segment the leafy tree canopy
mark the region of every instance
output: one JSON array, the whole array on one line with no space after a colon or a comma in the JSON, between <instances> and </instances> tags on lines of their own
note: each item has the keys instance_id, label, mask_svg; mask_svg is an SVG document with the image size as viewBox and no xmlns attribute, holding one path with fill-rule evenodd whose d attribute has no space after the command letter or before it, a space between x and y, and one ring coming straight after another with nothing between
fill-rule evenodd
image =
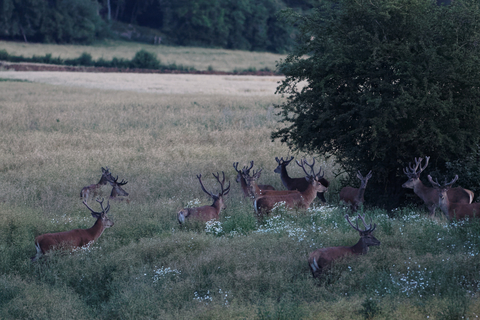
<instances>
[{"instance_id":1,"label":"leafy tree canopy","mask_svg":"<svg viewBox=\"0 0 480 320\"><path fill-rule=\"evenodd\" d=\"M287 76L276 91L287 96L286 102L279 106L283 126L272 134L272 138L280 139L294 149L332 155L348 173L374 171L366 196L370 203L397 205L404 192L400 186L406 179L401 169L416 157L431 156L430 166L442 169L446 162L461 160L476 151L480 136L480 25L480 4L474 0L456 0L450 5L439 5L431 0L323 0L311 14L301 15L291 11L284 11L284 17L299 28L298 43L294 52L278 65ZM307 83L303 88L298 84Z\"/></svg>"}]
</instances>

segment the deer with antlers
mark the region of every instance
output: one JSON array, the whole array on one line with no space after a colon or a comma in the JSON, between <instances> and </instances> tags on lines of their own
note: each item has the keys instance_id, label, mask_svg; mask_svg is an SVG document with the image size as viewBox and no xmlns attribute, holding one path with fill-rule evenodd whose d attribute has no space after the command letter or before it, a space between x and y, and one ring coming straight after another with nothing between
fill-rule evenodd
<instances>
[{"instance_id":1,"label":"deer with antlers","mask_svg":"<svg viewBox=\"0 0 480 320\"><path fill-rule=\"evenodd\" d=\"M408 188L413 189L414 193L422 199L430 212L430 217L435 216L435 210L438 205L439 190L437 189L425 186L420 179L420 175L428 165L430 157L426 157L425 165L421 165L423 158L415 158L415 166L409 163L409 167L403 170L405 175L407 175L408 179L402 186L404 188ZM447 192L449 202L456 203L462 203L467 204L472 203L475 194L470 190L459 187L454 188L449 188Z\"/></svg>"},{"instance_id":2,"label":"deer with antlers","mask_svg":"<svg viewBox=\"0 0 480 320\"><path fill-rule=\"evenodd\" d=\"M129 182L122 179L122 181L118 183L118 176L114 179L111 175L108 177L108 181L112 187L112 190L109 199L115 201L122 201L126 199L127 204L130 200L126 198L120 198L122 197L126 197L130 195L121 187Z\"/></svg>"},{"instance_id":3,"label":"deer with antlers","mask_svg":"<svg viewBox=\"0 0 480 320\"><path fill-rule=\"evenodd\" d=\"M177 218L180 224L184 224L187 219L192 219L199 220L205 222L214 219L218 219L221 210L225 208L224 197L229 193L230 189L230 181L227 188L224 188L225 180L225 175L223 171L222 172L223 178L220 182L218 171L216 175L212 173L220 185L221 189L218 195L216 195L206 190L201 179L201 174L197 176L201 186L202 190L211 197L214 201L212 205L192 208L184 208L177 213Z\"/></svg>"},{"instance_id":4,"label":"deer with antlers","mask_svg":"<svg viewBox=\"0 0 480 320\"><path fill-rule=\"evenodd\" d=\"M449 200L448 190L452 190L451 187L458 179L458 175L451 181L447 183L446 180L443 186L438 183L438 180L434 181L430 175L427 176L430 182L438 192L438 206L449 220L462 220L468 217L473 218L475 217L480 218L480 203L477 202L473 203L455 203Z\"/></svg>"},{"instance_id":5,"label":"deer with antlers","mask_svg":"<svg viewBox=\"0 0 480 320\"><path fill-rule=\"evenodd\" d=\"M339 196L341 201L349 205L352 212L355 212L359 209L357 208L362 206L364 201L364 195L368 180L372 177L372 171L369 172L364 178L359 170L357 173L357 177L361 182L360 188L355 188L348 186L341 189Z\"/></svg>"},{"instance_id":6,"label":"deer with antlers","mask_svg":"<svg viewBox=\"0 0 480 320\"><path fill-rule=\"evenodd\" d=\"M291 158L287 160L285 159L276 157L275 160L277 161L278 165L274 170L275 173L279 173L283 184L287 190L297 190L301 192L307 189L310 183L304 178L291 178L288 174L286 168L288 165L294 158L292 155ZM324 194L325 190L324 192L318 192L317 196L323 204L326 200ZM323 177L322 177L320 182L324 186L328 188L330 182Z\"/></svg>"},{"instance_id":7,"label":"deer with antlers","mask_svg":"<svg viewBox=\"0 0 480 320\"><path fill-rule=\"evenodd\" d=\"M369 225L366 224L363 216L358 215L355 227L351 222L348 215L345 215L345 218L350 225L360 234L360 239L356 244L350 247L344 246L321 248L314 251L309 255L308 264L314 278L319 277L325 269L329 268L334 261L342 257L350 255L362 255L367 254L370 246L377 246L381 244L379 240L375 238L372 234L376 227L375 223L372 228L372 220ZM366 230L361 230L358 225L359 218L363 223Z\"/></svg>"},{"instance_id":8,"label":"deer with antlers","mask_svg":"<svg viewBox=\"0 0 480 320\"><path fill-rule=\"evenodd\" d=\"M238 162L233 163L234 168L237 173L236 182L240 184L245 198L253 197L247 185L246 181L244 177L244 173L248 175L254 164L254 161L252 160L249 167L244 166L240 171L238 168ZM259 189L264 190L275 190L274 186L268 185L258 185Z\"/></svg>"},{"instance_id":9,"label":"deer with antlers","mask_svg":"<svg viewBox=\"0 0 480 320\"><path fill-rule=\"evenodd\" d=\"M302 159L300 163L297 160L297 163L303 170L306 175L305 178L309 183L308 187L303 191L297 191L279 195L262 195L254 200L254 206L257 216L259 217L272 211L273 208L278 205L283 203L288 209L305 209L309 207L317 195L317 192L325 192L328 188L321 183L324 174L321 174L321 166L317 175L314 170L315 158L312 165L308 164L306 160ZM305 164L310 167L310 174L305 168Z\"/></svg>"},{"instance_id":10,"label":"deer with antlers","mask_svg":"<svg viewBox=\"0 0 480 320\"><path fill-rule=\"evenodd\" d=\"M103 207L103 200L97 200L100 204L102 211L100 212L96 212L89 207L86 201L82 203L90 210L93 217L97 219L94 225L88 229L77 229L55 233L49 233L40 235L35 238L36 255L30 259L34 261L38 260L41 256L47 253L48 251L58 249L73 249L88 246L99 238L105 229L113 226L114 222L107 216L110 206L108 202L106 208Z\"/></svg>"},{"instance_id":11,"label":"deer with antlers","mask_svg":"<svg viewBox=\"0 0 480 320\"><path fill-rule=\"evenodd\" d=\"M93 184L85 187L81 189L80 197L85 201L89 201L87 200L92 199L100 194L101 188L102 186L106 185L111 174L108 167L106 167L106 169L102 167L102 175L100 180L97 184Z\"/></svg>"}]
</instances>

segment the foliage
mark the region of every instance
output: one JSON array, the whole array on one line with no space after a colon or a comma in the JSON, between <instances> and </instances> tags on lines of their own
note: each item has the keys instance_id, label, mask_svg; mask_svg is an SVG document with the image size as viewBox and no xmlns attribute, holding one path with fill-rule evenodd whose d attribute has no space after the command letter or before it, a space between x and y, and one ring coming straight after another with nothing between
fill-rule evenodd
<instances>
[{"instance_id":1,"label":"foliage","mask_svg":"<svg viewBox=\"0 0 480 320\"><path fill-rule=\"evenodd\" d=\"M150 43L218 47L233 49L284 52L288 50L292 44L291 33L295 29L287 25L277 17L277 13L287 6L292 7L299 11L307 11L312 7L311 0L284 1L270 0L246 0L242 1L230 0L226 1L214 0L149 0L145 1L129 0L116 1L104 0L58 0L46 1L24 0L4 0L0 6L0 37L10 39L39 42L60 43L90 43L95 40L114 36L109 31L118 30L119 24L128 25L129 31L124 32L116 31L117 35L131 40L146 41ZM143 37L141 27L148 27L154 29L151 35Z\"/></svg>"},{"instance_id":2,"label":"foliage","mask_svg":"<svg viewBox=\"0 0 480 320\"><path fill-rule=\"evenodd\" d=\"M81 0L58 0L52 1L18 0L4 0L0 8L0 36L12 39L21 39L25 41L32 41L62 43L90 43L96 39L104 37L108 35L108 27L97 13L97 4L95 1Z\"/></svg>"},{"instance_id":3,"label":"foliage","mask_svg":"<svg viewBox=\"0 0 480 320\"><path fill-rule=\"evenodd\" d=\"M289 11L284 13L289 21L298 25L300 32L297 49L279 65L287 77L276 91L288 96L288 101L280 106L283 126L272 134L273 139L280 139L293 149L333 155L354 180L356 170L364 172L374 171L365 195L379 205L396 206L404 191L399 187L405 179L401 169L415 157L431 156L431 168L444 169L447 161L461 160L476 150L480 135L477 129L480 118L480 55L478 43L480 36L480 6L476 0L455 0L451 6L438 6L430 0L364 0L358 1L346 0L334 1L326 0L312 13L305 16ZM308 85L300 91L295 85L304 80Z\"/></svg>"},{"instance_id":4,"label":"foliage","mask_svg":"<svg viewBox=\"0 0 480 320\"><path fill-rule=\"evenodd\" d=\"M85 52L81 54L78 58L70 59L62 59L59 57L52 57L51 53L44 56L35 56L28 58L21 56L10 55L6 50L0 50L0 60L15 62L25 62L44 63L60 65L83 66L89 66L113 68L134 68L158 70L172 70L193 71L194 68L175 64L163 65L157 58L155 54L142 49L140 49L131 60L124 59L115 57L109 61L102 58L94 60L90 54Z\"/></svg>"}]
</instances>

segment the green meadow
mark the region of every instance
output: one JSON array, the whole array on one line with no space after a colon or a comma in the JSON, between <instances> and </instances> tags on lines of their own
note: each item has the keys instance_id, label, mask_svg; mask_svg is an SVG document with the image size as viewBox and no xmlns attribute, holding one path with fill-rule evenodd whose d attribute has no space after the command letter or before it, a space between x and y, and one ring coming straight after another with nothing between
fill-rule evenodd
<instances>
[{"instance_id":1,"label":"green meadow","mask_svg":"<svg viewBox=\"0 0 480 320\"><path fill-rule=\"evenodd\" d=\"M480 221L448 222L438 211L436 219L429 219L424 208L407 207L388 212L382 209L368 207L363 213L377 225L374 235L382 244L365 255L340 259L319 279L313 279L307 263L308 253L320 247L354 245L360 237L343 218L348 210L338 204L339 181L335 181L336 164L332 158L294 153L277 141L271 142L270 133L278 126L275 106L283 98L275 95L163 94L91 89L2 79L0 86L0 319L477 319L480 315ZM283 189L279 175L273 172L277 164L274 157L316 157L331 183L327 196L328 205L322 206L316 200L307 212L278 209L261 223L256 221L251 200L244 198L232 164L239 161L241 167L254 160L254 169L264 168L259 182ZM90 227L96 222L80 199L80 189L101 179L101 167L109 167L113 175L129 182L123 187L129 194L130 203L113 201L108 216L116 222L90 247L72 252L56 251L34 263L29 259L35 255L34 237L41 234ZM232 189L226 198L226 208L217 222L178 224L176 214L182 207L212 204L212 200L201 189L196 176L200 173L207 190L218 192L218 184L211 173L224 171ZM292 163L287 167L291 176L300 177L304 171ZM111 188L105 185L101 194L107 201ZM99 205L91 200L91 208L100 210Z\"/></svg>"}]
</instances>

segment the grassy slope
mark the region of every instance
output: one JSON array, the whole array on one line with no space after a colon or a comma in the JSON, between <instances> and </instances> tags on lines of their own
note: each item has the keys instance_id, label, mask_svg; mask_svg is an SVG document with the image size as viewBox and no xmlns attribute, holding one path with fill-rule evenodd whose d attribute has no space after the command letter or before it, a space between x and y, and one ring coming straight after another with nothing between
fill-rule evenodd
<instances>
[{"instance_id":1,"label":"grassy slope","mask_svg":"<svg viewBox=\"0 0 480 320\"><path fill-rule=\"evenodd\" d=\"M190 47L174 47L159 45L158 46L131 42L117 41L106 41L93 46L71 45L37 44L24 43L20 42L0 41L0 50L5 49L9 54L16 55L22 55L25 57L32 57L33 55L42 56L46 54L52 54L53 57L70 58L76 58L85 52L91 54L92 58L96 60L102 57L107 60L111 60L114 57L128 59L132 59L137 51L143 49L155 53L163 64L174 64L193 67L197 70L205 70L210 69L218 71L241 71L255 68L254 69L258 70L267 68L272 71L276 69L276 62L281 59L285 58L285 55L262 52L252 52L236 50L214 49Z\"/></svg>"},{"instance_id":2,"label":"grassy slope","mask_svg":"<svg viewBox=\"0 0 480 320\"><path fill-rule=\"evenodd\" d=\"M264 168L261 181L281 188L278 176L273 173L275 156L286 156L288 150L277 142L270 142L269 134L276 125L273 104L280 100L276 97L252 97L193 95L187 96L105 91L15 82L1 82L0 91L0 245L0 318L139 319L155 318L170 319L186 318L205 319L244 318L273 319L394 319L439 319L476 318L480 313L479 293L480 287L480 224L450 224L430 220L410 209L399 210L391 217L381 210L367 211L378 226L375 235L382 243L366 256L340 261L322 281L312 279L306 263L307 253L318 247L355 244L359 237L345 221L343 209L323 208L300 214L279 213L262 225L257 225L250 201L242 199L231 163L255 160L256 168ZM31 264L29 259L35 252L33 240L37 234L90 227L94 221L79 200L81 187L98 181L102 166L109 166L114 174L129 181L125 188L130 194L131 204L113 203L109 214L116 223L90 249L70 255L56 254L37 264ZM201 173L208 188L216 189L211 172L225 171L233 186L221 222L208 228L193 224L181 229L174 218L178 209L190 203L210 204L210 200L201 190L194 175ZM299 176L301 169L291 166L291 176ZM331 178L332 163L322 164ZM329 201L335 201L334 190L330 190Z\"/></svg>"}]
</instances>

